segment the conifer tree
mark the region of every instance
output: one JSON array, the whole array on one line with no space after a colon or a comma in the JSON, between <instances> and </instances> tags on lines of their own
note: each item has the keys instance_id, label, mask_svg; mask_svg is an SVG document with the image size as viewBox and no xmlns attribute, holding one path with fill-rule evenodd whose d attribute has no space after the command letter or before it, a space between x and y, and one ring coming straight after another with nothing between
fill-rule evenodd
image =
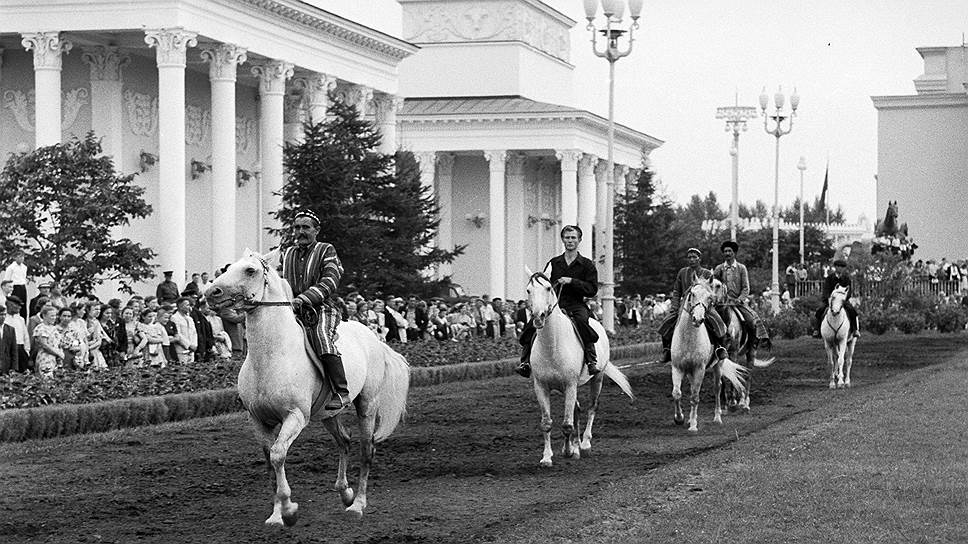
<instances>
[{"instance_id":1,"label":"conifer tree","mask_svg":"<svg viewBox=\"0 0 968 544\"><path fill-rule=\"evenodd\" d=\"M382 137L372 123L362 118L355 106L347 105L331 94L331 103L326 120L316 123L305 123L302 142L287 143L284 149L284 163L287 179L282 191L282 208L275 214L284 227L278 233L286 246L295 214L301 209L311 209L322 221L319 239L335 245L344 269L341 291L359 291L368 295L387 294L437 294L438 283L423 276L436 265L451 262L464 248L432 248L432 242L439 224L438 211L430 189L421 184L419 166L412 153L400 151L393 155L384 155L377 150Z\"/></svg>"}]
</instances>

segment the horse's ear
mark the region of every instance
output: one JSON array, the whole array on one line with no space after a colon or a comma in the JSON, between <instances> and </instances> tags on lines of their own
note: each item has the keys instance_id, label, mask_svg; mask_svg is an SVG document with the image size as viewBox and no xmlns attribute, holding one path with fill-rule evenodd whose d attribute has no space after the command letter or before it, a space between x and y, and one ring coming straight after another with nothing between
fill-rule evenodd
<instances>
[{"instance_id":1,"label":"horse's ear","mask_svg":"<svg viewBox=\"0 0 968 544\"><path fill-rule=\"evenodd\" d=\"M526 273L527 277L530 278L533 276L533 272L532 271L528 265L526 265L524 266Z\"/></svg>"},{"instance_id":2,"label":"horse's ear","mask_svg":"<svg viewBox=\"0 0 968 544\"><path fill-rule=\"evenodd\" d=\"M243 257L250 257L256 254L250 248L246 247L243 251L242 253Z\"/></svg>"},{"instance_id":3,"label":"horse's ear","mask_svg":"<svg viewBox=\"0 0 968 544\"><path fill-rule=\"evenodd\" d=\"M552 271L551 262L549 261L546 265L542 273L550 278L551 272Z\"/></svg>"}]
</instances>

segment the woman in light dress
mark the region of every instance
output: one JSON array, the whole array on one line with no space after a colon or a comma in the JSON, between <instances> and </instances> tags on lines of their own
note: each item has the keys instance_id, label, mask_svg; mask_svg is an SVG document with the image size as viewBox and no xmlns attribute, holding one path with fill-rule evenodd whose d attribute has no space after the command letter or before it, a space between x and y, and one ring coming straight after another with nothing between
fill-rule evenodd
<instances>
[{"instance_id":1,"label":"woman in light dress","mask_svg":"<svg viewBox=\"0 0 968 544\"><path fill-rule=\"evenodd\" d=\"M142 333L145 337L144 358L150 366L162 368L167 366L167 359L164 349L164 345L167 339L167 333L163 325L156 320L158 312L150 308L145 308L140 315L141 321L139 325Z\"/></svg>"},{"instance_id":2,"label":"woman in light dress","mask_svg":"<svg viewBox=\"0 0 968 544\"><path fill-rule=\"evenodd\" d=\"M79 333L74 323L74 312L69 306L58 309L56 325L61 337L60 342L60 346L64 354L62 358L61 365L66 369L70 370L79 369L86 365L81 355L86 355L86 351L82 351L86 346L84 339L84 335Z\"/></svg>"},{"instance_id":3,"label":"woman in light dress","mask_svg":"<svg viewBox=\"0 0 968 544\"><path fill-rule=\"evenodd\" d=\"M107 363L101 348L106 336L100 321L101 307L100 303L94 302L89 302L86 306L86 340L92 370L102 370L107 368Z\"/></svg>"},{"instance_id":4,"label":"woman in light dress","mask_svg":"<svg viewBox=\"0 0 968 544\"><path fill-rule=\"evenodd\" d=\"M58 308L48 305L43 307L39 313L41 320L35 327L33 331L33 339L37 348L35 361L37 372L46 377L51 376L65 355L61 345L61 334L56 324Z\"/></svg>"}]
</instances>

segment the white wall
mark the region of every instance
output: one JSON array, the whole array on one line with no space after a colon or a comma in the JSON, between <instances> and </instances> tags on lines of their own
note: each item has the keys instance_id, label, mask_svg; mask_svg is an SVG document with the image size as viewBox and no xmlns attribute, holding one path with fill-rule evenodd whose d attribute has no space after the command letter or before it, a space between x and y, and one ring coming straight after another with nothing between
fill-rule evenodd
<instances>
[{"instance_id":1,"label":"white wall","mask_svg":"<svg viewBox=\"0 0 968 544\"><path fill-rule=\"evenodd\" d=\"M310 4L342 17L398 38L402 35L402 8L396 0L304 0Z\"/></svg>"}]
</instances>

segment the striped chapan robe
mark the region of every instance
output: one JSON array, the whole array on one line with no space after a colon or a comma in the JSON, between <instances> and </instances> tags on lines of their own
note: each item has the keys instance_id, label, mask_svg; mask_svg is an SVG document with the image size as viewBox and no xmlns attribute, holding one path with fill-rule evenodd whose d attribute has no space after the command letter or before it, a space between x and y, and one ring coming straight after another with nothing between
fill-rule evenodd
<instances>
[{"instance_id":1,"label":"striped chapan robe","mask_svg":"<svg viewBox=\"0 0 968 544\"><path fill-rule=\"evenodd\" d=\"M336 329L343 316L335 301L335 293L343 273L343 269L334 247L329 243L316 242L304 248L298 245L287 248L282 256L283 270L283 277L289 282L295 297L303 300L303 304L311 306L318 312L319 320L317 326L305 328L311 344L318 355L329 354L339 355L335 345L336 337Z\"/></svg>"}]
</instances>

